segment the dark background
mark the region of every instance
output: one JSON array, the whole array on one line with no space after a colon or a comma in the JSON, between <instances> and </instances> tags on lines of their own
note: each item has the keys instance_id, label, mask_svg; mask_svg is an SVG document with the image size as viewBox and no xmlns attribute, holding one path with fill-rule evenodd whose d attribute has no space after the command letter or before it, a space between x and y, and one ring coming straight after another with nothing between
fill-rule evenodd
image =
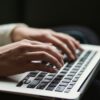
<instances>
[{"instance_id":1,"label":"dark background","mask_svg":"<svg viewBox=\"0 0 100 100\"><path fill-rule=\"evenodd\" d=\"M100 24L100 14L99 8L100 10L100 5L99 0L0 0L0 24L10 23L19 22L23 22L31 26L36 27L48 27L61 26L74 25L78 25L88 27L94 30L99 37L100 35L100 28L99 30Z\"/></svg>"}]
</instances>

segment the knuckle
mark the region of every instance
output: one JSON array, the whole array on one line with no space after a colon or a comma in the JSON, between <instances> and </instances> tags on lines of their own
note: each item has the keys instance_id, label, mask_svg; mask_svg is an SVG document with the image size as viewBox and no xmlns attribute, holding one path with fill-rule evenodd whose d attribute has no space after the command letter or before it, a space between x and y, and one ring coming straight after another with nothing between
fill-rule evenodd
<instances>
[{"instance_id":1,"label":"knuckle","mask_svg":"<svg viewBox=\"0 0 100 100\"><path fill-rule=\"evenodd\" d=\"M62 46L65 50L68 49L68 45L67 45L63 43L62 42Z\"/></svg>"},{"instance_id":2,"label":"knuckle","mask_svg":"<svg viewBox=\"0 0 100 100\"><path fill-rule=\"evenodd\" d=\"M42 33L42 38L47 38L48 36L48 34L44 33Z\"/></svg>"},{"instance_id":3,"label":"knuckle","mask_svg":"<svg viewBox=\"0 0 100 100\"><path fill-rule=\"evenodd\" d=\"M26 47L25 46L21 44L18 48L20 52L25 52L26 51Z\"/></svg>"},{"instance_id":4,"label":"knuckle","mask_svg":"<svg viewBox=\"0 0 100 100\"><path fill-rule=\"evenodd\" d=\"M40 56L42 57L40 58L44 58L47 57L47 53L44 51L42 51Z\"/></svg>"},{"instance_id":5,"label":"knuckle","mask_svg":"<svg viewBox=\"0 0 100 100\"><path fill-rule=\"evenodd\" d=\"M46 32L42 32L42 38L48 38L52 36L52 34L49 34L52 32L47 31Z\"/></svg>"},{"instance_id":6,"label":"knuckle","mask_svg":"<svg viewBox=\"0 0 100 100\"><path fill-rule=\"evenodd\" d=\"M27 44L26 46L26 43L20 42L19 44L19 48L22 49L22 48L26 48Z\"/></svg>"},{"instance_id":7,"label":"knuckle","mask_svg":"<svg viewBox=\"0 0 100 100\"><path fill-rule=\"evenodd\" d=\"M48 51L48 52L57 54L59 52L56 47L52 46L46 46L46 51Z\"/></svg>"},{"instance_id":8,"label":"knuckle","mask_svg":"<svg viewBox=\"0 0 100 100\"><path fill-rule=\"evenodd\" d=\"M18 48L19 50L24 52L27 51L27 49L31 46L26 43L22 42L20 42L18 46Z\"/></svg>"},{"instance_id":9,"label":"knuckle","mask_svg":"<svg viewBox=\"0 0 100 100\"><path fill-rule=\"evenodd\" d=\"M52 47L50 46L46 46L46 50L48 51L52 51Z\"/></svg>"}]
</instances>

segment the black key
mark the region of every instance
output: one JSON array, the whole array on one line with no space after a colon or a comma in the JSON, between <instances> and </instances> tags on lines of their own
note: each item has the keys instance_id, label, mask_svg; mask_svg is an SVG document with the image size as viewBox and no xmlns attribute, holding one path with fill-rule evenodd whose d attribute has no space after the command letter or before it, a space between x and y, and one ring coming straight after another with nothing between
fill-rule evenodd
<instances>
[{"instance_id":1,"label":"black key","mask_svg":"<svg viewBox=\"0 0 100 100\"><path fill-rule=\"evenodd\" d=\"M23 80L21 81L17 84L17 87L19 87L23 85Z\"/></svg>"},{"instance_id":2,"label":"black key","mask_svg":"<svg viewBox=\"0 0 100 100\"><path fill-rule=\"evenodd\" d=\"M36 80L40 80L40 81L45 77L46 73L41 73L34 79Z\"/></svg>"},{"instance_id":3,"label":"black key","mask_svg":"<svg viewBox=\"0 0 100 100\"><path fill-rule=\"evenodd\" d=\"M72 80L68 79L63 79L62 82L64 83L68 83Z\"/></svg>"},{"instance_id":4,"label":"black key","mask_svg":"<svg viewBox=\"0 0 100 100\"><path fill-rule=\"evenodd\" d=\"M69 73L77 73L77 71L75 70L73 70Z\"/></svg>"},{"instance_id":5,"label":"black key","mask_svg":"<svg viewBox=\"0 0 100 100\"><path fill-rule=\"evenodd\" d=\"M56 83L52 83L51 85L50 83L50 87L56 87L57 84Z\"/></svg>"},{"instance_id":6,"label":"black key","mask_svg":"<svg viewBox=\"0 0 100 100\"><path fill-rule=\"evenodd\" d=\"M54 88L55 87L51 87L49 86L45 89L48 90L52 91Z\"/></svg>"},{"instance_id":7,"label":"black key","mask_svg":"<svg viewBox=\"0 0 100 100\"><path fill-rule=\"evenodd\" d=\"M65 76L60 74L56 77L61 79Z\"/></svg>"},{"instance_id":8,"label":"black key","mask_svg":"<svg viewBox=\"0 0 100 100\"><path fill-rule=\"evenodd\" d=\"M29 78L29 73L26 77L17 84L18 87L22 86L24 83L25 85L25 83Z\"/></svg>"},{"instance_id":9,"label":"black key","mask_svg":"<svg viewBox=\"0 0 100 100\"><path fill-rule=\"evenodd\" d=\"M76 68L80 68L82 65L81 63L80 65L78 64L74 67Z\"/></svg>"},{"instance_id":10,"label":"black key","mask_svg":"<svg viewBox=\"0 0 100 100\"><path fill-rule=\"evenodd\" d=\"M81 58L79 62L83 63L84 62L86 58L84 59L85 58Z\"/></svg>"},{"instance_id":11,"label":"black key","mask_svg":"<svg viewBox=\"0 0 100 100\"><path fill-rule=\"evenodd\" d=\"M46 82L41 82L37 87L37 89L44 89L45 87L48 83Z\"/></svg>"},{"instance_id":12,"label":"black key","mask_svg":"<svg viewBox=\"0 0 100 100\"><path fill-rule=\"evenodd\" d=\"M67 83L62 81L59 85L63 86L67 86L69 84Z\"/></svg>"},{"instance_id":13,"label":"black key","mask_svg":"<svg viewBox=\"0 0 100 100\"><path fill-rule=\"evenodd\" d=\"M46 79L49 80L53 79L54 76L49 76L50 75L46 76L45 80Z\"/></svg>"},{"instance_id":14,"label":"black key","mask_svg":"<svg viewBox=\"0 0 100 100\"><path fill-rule=\"evenodd\" d=\"M78 78L75 78L71 81L76 82L77 82Z\"/></svg>"},{"instance_id":15,"label":"black key","mask_svg":"<svg viewBox=\"0 0 100 100\"><path fill-rule=\"evenodd\" d=\"M63 75L64 77L65 73L59 73L59 75Z\"/></svg>"},{"instance_id":16,"label":"black key","mask_svg":"<svg viewBox=\"0 0 100 100\"><path fill-rule=\"evenodd\" d=\"M68 85L67 89L72 89L73 85Z\"/></svg>"},{"instance_id":17,"label":"black key","mask_svg":"<svg viewBox=\"0 0 100 100\"><path fill-rule=\"evenodd\" d=\"M53 90L56 86L58 84L52 83L45 89L48 90Z\"/></svg>"},{"instance_id":18,"label":"black key","mask_svg":"<svg viewBox=\"0 0 100 100\"><path fill-rule=\"evenodd\" d=\"M29 75L30 77L34 77L39 73L35 71L34 72L30 72Z\"/></svg>"},{"instance_id":19,"label":"black key","mask_svg":"<svg viewBox=\"0 0 100 100\"><path fill-rule=\"evenodd\" d=\"M67 79L72 80L73 76L70 76L68 75L64 78Z\"/></svg>"},{"instance_id":20,"label":"black key","mask_svg":"<svg viewBox=\"0 0 100 100\"><path fill-rule=\"evenodd\" d=\"M83 72L79 72L78 75L81 76Z\"/></svg>"},{"instance_id":21,"label":"black key","mask_svg":"<svg viewBox=\"0 0 100 100\"><path fill-rule=\"evenodd\" d=\"M47 73L46 72L42 72L37 76L40 77L44 77Z\"/></svg>"},{"instance_id":22,"label":"black key","mask_svg":"<svg viewBox=\"0 0 100 100\"><path fill-rule=\"evenodd\" d=\"M81 67L84 62L79 61L76 66L77 66Z\"/></svg>"},{"instance_id":23,"label":"black key","mask_svg":"<svg viewBox=\"0 0 100 100\"><path fill-rule=\"evenodd\" d=\"M79 78L80 76L81 75L76 75L75 78Z\"/></svg>"},{"instance_id":24,"label":"black key","mask_svg":"<svg viewBox=\"0 0 100 100\"><path fill-rule=\"evenodd\" d=\"M67 71L71 68L68 67L65 67L63 70Z\"/></svg>"},{"instance_id":25,"label":"black key","mask_svg":"<svg viewBox=\"0 0 100 100\"><path fill-rule=\"evenodd\" d=\"M65 86L59 85L55 90L55 91L60 92L65 91L63 90L67 87Z\"/></svg>"},{"instance_id":26,"label":"black key","mask_svg":"<svg viewBox=\"0 0 100 100\"><path fill-rule=\"evenodd\" d=\"M87 51L85 55L80 59L80 62L84 62L89 55L90 55L91 51Z\"/></svg>"},{"instance_id":27,"label":"black key","mask_svg":"<svg viewBox=\"0 0 100 100\"><path fill-rule=\"evenodd\" d=\"M73 62L68 62L70 63L66 66L68 67L72 67L75 62L74 60Z\"/></svg>"},{"instance_id":28,"label":"black key","mask_svg":"<svg viewBox=\"0 0 100 100\"><path fill-rule=\"evenodd\" d=\"M66 74L68 72L65 70L63 70L59 73Z\"/></svg>"},{"instance_id":29,"label":"black key","mask_svg":"<svg viewBox=\"0 0 100 100\"><path fill-rule=\"evenodd\" d=\"M69 73L69 76L74 76L76 74L74 73Z\"/></svg>"},{"instance_id":30,"label":"black key","mask_svg":"<svg viewBox=\"0 0 100 100\"><path fill-rule=\"evenodd\" d=\"M70 84L71 85L75 85L73 84L77 83L72 81Z\"/></svg>"},{"instance_id":31,"label":"black key","mask_svg":"<svg viewBox=\"0 0 100 100\"><path fill-rule=\"evenodd\" d=\"M44 77L46 74L45 72L41 72L31 83L26 87L29 88L35 88L40 82Z\"/></svg>"},{"instance_id":32,"label":"black key","mask_svg":"<svg viewBox=\"0 0 100 100\"><path fill-rule=\"evenodd\" d=\"M24 80L23 81L24 84L28 84L32 81L33 77L28 78L30 79Z\"/></svg>"},{"instance_id":33,"label":"black key","mask_svg":"<svg viewBox=\"0 0 100 100\"><path fill-rule=\"evenodd\" d=\"M39 76L34 79L38 80L42 80L43 78L44 77L39 77Z\"/></svg>"},{"instance_id":34,"label":"black key","mask_svg":"<svg viewBox=\"0 0 100 100\"><path fill-rule=\"evenodd\" d=\"M40 80L35 80L31 82L27 87L28 88L34 88L39 84Z\"/></svg>"},{"instance_id":35,"label":"black key","mask_svg":"<svg viewBox=\"0 0 100 100\"><path fill-rule=\"evenodd\" d=\"M63 92L68 93L70 92L70 89L67 89Z\"/></svg>"},{"instance_id":36,"label":"black key","mask_svg":"<svg viewBox=\"0 0 100 100\"><path fill-rule=\"evenodd\" d=\"M42 82L50 83L48 82L52 81L50 79L46 79L46 77Z\"/></svg>"},{"instance_id":37,"label":"black key","mask_svg":"<svg viewBox=\"0 0 100 100\"><path fill-rule=\"evenodd\" d=\"M55 78L46 89L47 90L51 90L51 86L53 91L53 89L54 89L63 77L63 75L59 75L56 77Z\"/></svg>"},{"instance_id":38,"label":"black key","mask_svg":"<svg viewBox=\"0 0 100 100\"><path fill-rule=\"evenodd\" d=\"M73 68L73 70L77 70L76 71L80 69L78 68Z\"/></svg>"}]
</instances>

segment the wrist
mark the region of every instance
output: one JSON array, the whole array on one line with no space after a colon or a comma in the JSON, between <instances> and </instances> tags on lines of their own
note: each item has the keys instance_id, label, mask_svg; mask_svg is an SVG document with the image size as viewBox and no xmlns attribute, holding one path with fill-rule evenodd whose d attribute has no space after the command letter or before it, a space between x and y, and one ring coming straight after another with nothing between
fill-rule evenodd
<instances>
[{"instance_id":1,"label":"wrist","mask_svg":"<svg viewBox=\"0 0 100 100\"><path fill-rule=\"evenodd\" d=\"M10 35L12 43L13 42L15 42L21 39L21 33L24 28L28 26L27 25L22 24L16 25L16 28L15 26Z\"/></svg>"}]
</instances>

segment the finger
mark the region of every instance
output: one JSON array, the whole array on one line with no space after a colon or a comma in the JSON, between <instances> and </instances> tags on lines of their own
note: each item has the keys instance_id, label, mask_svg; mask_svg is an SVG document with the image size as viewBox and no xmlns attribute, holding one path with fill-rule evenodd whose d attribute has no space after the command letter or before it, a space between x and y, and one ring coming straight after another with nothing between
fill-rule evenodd
<instances>
[{"instance_id":1,"label":"finger","mask_svg":"<svg viewBox=\"0 0 100 100\"><path fill-rule=\"evenodd\" d=\"M42 44L49 45L53 45L50 43L44 43L39 41L31 40L24 39L23 41L22 39L23 42L32 44L33 45L44 45Z\"/></svg>"},{"instance_id":2,"label":"finger","mask_svg":"<svg viewBox=\"0 0 100 100\"><path fill-rule=\"evenodd\" d=\"M75 50L76 52L76 48L74 44L67 35L65 35L61 33L62 34L58 33L60 34L54 34L54 36L62 41L68 46L71 51L72 51L73 55L77 54L76 53Z\"/></svg>"},{"instance_id":3,"label":"finger","mask_svg":"<svg viewBox=\"0 0 100 100\"><path fill-rule=\"evenodd\" d=\"M67 54L70 59L75 60L75 57L72 52L66 45L66 44L61 41L55 37L53 36L50 37L49 36L47 40L52 43L59 48L64 52Z\"/></svg>"},{"instance_id":4,"label":"finger","mask_svg":"<svg viewBox=\"0 0 100 100\"><path fill-rule=\"evenodd\" d=\"M57 49L56 48L56 47L50 45L46 45L45 44L41 45L34 45L30 46L27 48L25 48L27 49L26 52L30 52L43 51L48 52L46 53L50 54L58 59L60 63L61 62L63 64L64 64L62 55L61 55ZM25 49L24 49L24 50L25 50Z\"/></svg>"},{"instance_id":5,"label":"finger","mask_svg":"<svg viewBox=\"0 0 100 100\"><path fill-rule=\"evenodd\" d=\"M37 51L39 52L32 52L26 53L25 58L27 61L33 61L31 60L35 61L33 60L38 61L36 60L41 61L45 61L49 62L57 67L58 69L62 67L63 65L59 62L57 58L51 55L46 52L42 51Z\"/></svg>"},{"instance_id":6,"label":"finger","mask_svg":"<svg viewBox=\"0 0 100 100\"><path fill-rule=\"evenodd\" d=\"M50 43L45 43L34 41L27 40L23 40L22 43L21 41L18 49L20 53L21 51L22 53L27 52L29 52L38 51L36 50L40 51L42 49L44 51L42 47L46 47L49 46L47 47L51 46L49 47L54 46Z\"/></svg>"},{"instance_id":7,"label":"finger","mask_svg":"<svg viewBox=\"0 0 100 100\"><path fill-rule=\"evenodd\" d=\"M82 48L79 41L72 37L68 35L68 37L72 40L75 45L77 49L82 50L84 49Z\"/></svg>"},{"instance_id":8,"label":"finger","mask_svg":"<svg viewBox=\"0 0 100 100\"><path fill-rule=\"evenodd\" d=\"M34 51L44 51L50 54L58 59L60 63L61 62L63 64L64 64L63 59L63 57L56 48L57 47L52 46L48 45L50 46L44 45L38 45L34 46Z\"/></svg>"},{"instance_id":9,"label":"finger","mask_svg":"<svg viewBox=\"0 0 100 100\"><path fill-rule=\"evenodd\" d=\"M82 51L83 51L83 48L81 46L79 41L73 38L71 38L73 43L75 44L76 48Z\"/></svg>"},{"instance_id":10,"label":"finger","mask_svg":"<svg viewBox=\"0 0 100 100\"><path fill-rule=\"evenodd\" d=\"M71 41L72 41L75 47L80 50L84 50L83 49L80 45L80 42L71 36L66 34L62 33L65 37L67 36L70 40Z\"/></svg>"}]
</instances>

